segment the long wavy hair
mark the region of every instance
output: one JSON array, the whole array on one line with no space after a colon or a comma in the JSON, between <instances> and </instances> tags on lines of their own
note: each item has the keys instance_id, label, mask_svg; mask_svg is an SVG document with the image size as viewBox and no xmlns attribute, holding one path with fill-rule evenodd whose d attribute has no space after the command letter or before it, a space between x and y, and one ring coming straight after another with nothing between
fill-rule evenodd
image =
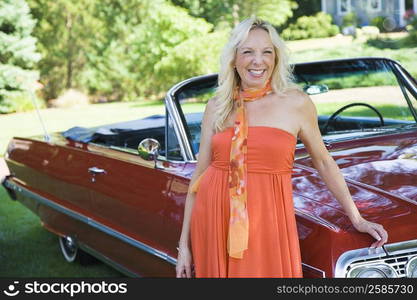
<instances>
[{"instance_id":1,"label":"long wavy hair","mask_svg":"<svg viewBox=\"0 0 417 300\"><path fill-rule=\"evenodd\" d=\"M250 31L259 28L268 32L275 50L275 64L272 75L271 81L271 85L274 92L283 92L292 88L300 89L294 82L293 71L288 61L288 49L272 25L265 21L252 17L238 24L232 31L229 40L223 49L220 59L220 69L218 79L218 87L215 92L216 104L216 113L214 124L214 128L215 132L219 132L225 130L225 121L233 108L233 94L235 89L240 83L240 77L234 67L237 49L247 38Z\"/></svg>"}]
</instances>

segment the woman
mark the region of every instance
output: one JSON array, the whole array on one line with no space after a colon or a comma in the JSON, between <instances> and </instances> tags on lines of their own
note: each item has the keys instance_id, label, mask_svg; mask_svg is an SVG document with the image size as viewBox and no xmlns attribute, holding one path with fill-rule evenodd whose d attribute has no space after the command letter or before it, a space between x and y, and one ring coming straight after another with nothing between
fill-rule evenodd
<instances>
[{"instance_id":1,"label":"woman","mask_svg":"<svg viewBox=\"0 0 417 300\"><path fill-rule=\"evenodd\" d=\"M194 270L196 277L302 277L301 259L292 196L291 173L297 136L301 139L322 179L341 205L357 230L369 234L377 240L370 247L381 247L387 240L388 234L381 225L370 222L362 218L352 199L342 174L325 147L318 127L315 107L311 100L292 80L284 44L273 27L265 22L251 18L237 25L222 53L218 87L215 98L210 100L206 106L202 122L200 147L197 166L192 177L186 201L176 269L177 277L191 277Z\"/></svg>"}]
</instances>

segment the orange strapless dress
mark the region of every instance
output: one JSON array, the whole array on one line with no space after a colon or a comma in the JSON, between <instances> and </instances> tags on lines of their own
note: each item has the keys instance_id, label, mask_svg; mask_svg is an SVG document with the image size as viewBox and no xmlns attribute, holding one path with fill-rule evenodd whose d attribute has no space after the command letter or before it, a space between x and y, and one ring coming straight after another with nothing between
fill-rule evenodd
<instances>
[{"instance_id":1,"label":"orange strapless dress","mask_svg":"<svg viewBox=\"0 0 417 300\"><path fill-rule=\"evenodd\" d=\"M291 133L281 129L264 126L248 126L247 154L248 190L247 199L247 206L249 218L249 237L248 248L241 259L229 257L227 251L227 237L229 220L228 171L232 132L232 126L212 136L212 162L191 188L196 192L191 221L191 243L196 277L302 277L301 257L293 204L291 175L293 164L296 139Z\"/></svg>"}]
</instances>

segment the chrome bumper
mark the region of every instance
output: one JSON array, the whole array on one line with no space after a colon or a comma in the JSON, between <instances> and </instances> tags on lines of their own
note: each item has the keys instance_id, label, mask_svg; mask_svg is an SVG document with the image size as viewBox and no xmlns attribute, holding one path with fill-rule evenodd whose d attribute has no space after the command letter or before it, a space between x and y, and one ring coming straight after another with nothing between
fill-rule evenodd
<instances>
[{"instance_id":1,"label":"chrome bumper","mask_svg":"<svg viewBox=\"0 0 417 300\"><path fill-rule=\"evenodd\" d=\"M347 251L338 258L335 269L335 277L345 278L350 269L359 265L376 264L382 264L390 266L395 271L396 277L407 277L406 266L411 257L417 256L417 240L409 240L400 242L388 244L378 248L364 248Z\"/></svg>"}]
</instances>

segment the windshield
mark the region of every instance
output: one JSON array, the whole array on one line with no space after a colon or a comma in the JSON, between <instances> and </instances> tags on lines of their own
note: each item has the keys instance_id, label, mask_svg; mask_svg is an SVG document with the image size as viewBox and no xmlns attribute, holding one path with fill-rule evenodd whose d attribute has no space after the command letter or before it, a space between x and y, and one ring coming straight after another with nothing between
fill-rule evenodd
<instances>
[{"instance_id":1,"label":"windshield","mask_svg":"<svg viewBox=\"0 0 417 300\"><path fill-rule=\"evenodd\" d=\"M362 131L366 129L385 128L415 122L411 107L406 98L397 77L394 73L389 62L384 60L357 60L344 62L306 64L298 66L296 74L297 83L308 93L315 104L319 116L318 123L323 135L339 134L348 131Z\"/></svg>"},{"instance_id":2,"label":"windshield","mask_svg":"<svg viewBox=\"0 0 417 300\"><path fill-rule=\"evenodd\" d=\"M294 73L296 82L311 98L317 108L319 128L323 137L347 134L351 136L371 132L393 130L404 125L417 123L414 117L417 98L414 93L406 88L403 84L400 77L394 71L392 67L392 61L381 59L360 59L356 60L348 60L332 61L298 64L294 66ZM216 86L217 76L208 76L205 80L201 79L191 83L180 90L175 97L180 112L186 125L186 130L195 154L198 154L201 120L207 100L213 97Z\"/></svg>"}]
</instances>

